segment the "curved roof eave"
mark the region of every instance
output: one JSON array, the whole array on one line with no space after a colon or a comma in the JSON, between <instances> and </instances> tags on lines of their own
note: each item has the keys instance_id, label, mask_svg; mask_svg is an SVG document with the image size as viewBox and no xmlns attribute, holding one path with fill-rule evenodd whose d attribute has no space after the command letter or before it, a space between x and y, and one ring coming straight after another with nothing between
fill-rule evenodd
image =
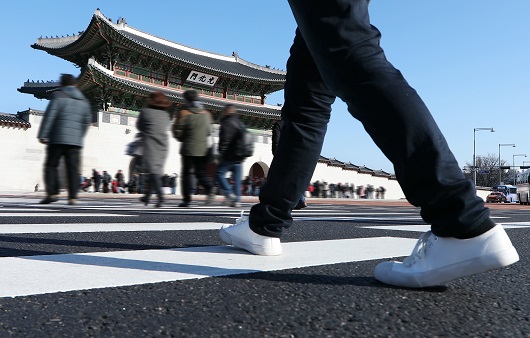
<instances>
[{"instance_id":1,"label":"curved roof eave","mask_svg":"<svg viewBox=\"0 0 530 338\"><path fill-rule=\"evenodd\" d=\"M132 43L174 60L217 73L227 74L235 77L248 79L261 82L274 83L282 86L285 81L285 71L270 68L257 65L240 58L237 54L229 56L213 53L190 47L155 36L129 26L122 20L116 24L112 22L97 8L87 29L79 35L51 38L40 38L31 46L36 49L40 49L54 55L66 55L73 52L89 51L94 45L105 42L106 37L101 34L102 27L97 26L102 23L107 27Z\"/></svg>"}]
</instances>

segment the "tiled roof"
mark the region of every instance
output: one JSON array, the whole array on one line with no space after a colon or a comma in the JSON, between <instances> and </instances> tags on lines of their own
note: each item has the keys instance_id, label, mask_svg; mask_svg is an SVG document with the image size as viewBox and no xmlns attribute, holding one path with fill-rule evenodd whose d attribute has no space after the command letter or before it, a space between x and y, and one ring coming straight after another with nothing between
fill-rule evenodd
<instances>
[{"instance_id":1,"label":"tiled roof","mask_svg":"<svg viewBox=\"0 0 530 338\"><path fill-rule=\"evenodd\" d=\"M30 128L31 124L27 121L21 118L16 115L4 113L0 113L0 125L5 126L19 127L26 128Z\"/></svg>"},{"instance_id":2,"label":"tiled roof","mask_svg":"<svg viewBox=\"0 0 530 338\"><path fill-rule=\"evenodd\" d=\"M261 67L251 66L249 63L239 59L236 55L228 58L214 58L205 54L200 54L194 53L188 50L179 48L173 45L161 43L145 37L137 35L131 32L123 31L120 33L128 38L156 51L167 55L173 58L205 69L241 77L282 83L285 82L285 72L268 72Z\"/></svg>"},{"instance_id":3,"label":"tiled roof","mask_svg":"<svg viewBox=\"0 0 530 338\"><path fill-rule=\"evenodd\" d=\"M371 174L372 176L385 177L389 179L396 179L395 175L386 172L382 170L373 170L367 167L363 166L359 166L354 164L350 162L343 162L338 160L334 158L327 158L321 155L319 158L318 162L325 163L329 166L340 167L344 170L351 170L356 171L360 173L367 174Z\"/></svg>"},{"instance_id":4,"label":"tiled roof","mask_svg":"<svg viewBox=\"0 0 530 338\"><path fill-rule=\"evenodd\" d=\"M277 90L281 89L285 80L285 71L257 65L242 59L235 53L231 56L212 53L182 45L144 32L127 25L124 20L114 24L97 9L94 14L91 22L87 29L78 35L62 37L39 38L31 47L44 50L51 54L68 59L68 53L90 52L86 48L96 48L100 43L95 41L107 42L108 36L102 36L102 23L107 31L107 35L120 34L115 36L116 40L121 36L142 48L146 48L181 63L187 64L196 70L210 71L216 74L221 73L256 81L261 81L280 86Z\"/></svg>"},{"instance_id":5,"label":"tiled roof","mask_svg":"<svg viewBox=\"0 0 530 338\"><path fill-rule=\"evenodd\" d=\"M22 93L34 95L37 99L51 99L51 93L60 86L60 83L51 81L47 82L36 82L27 80L29 81L24 82L24 86L16 90Z\"/></svg>"}]
</instances>

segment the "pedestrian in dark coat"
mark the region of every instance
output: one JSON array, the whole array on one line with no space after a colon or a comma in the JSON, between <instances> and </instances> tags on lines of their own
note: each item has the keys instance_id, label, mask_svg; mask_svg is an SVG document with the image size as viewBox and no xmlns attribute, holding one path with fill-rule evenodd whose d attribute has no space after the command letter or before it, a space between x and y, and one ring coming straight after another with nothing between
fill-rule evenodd
<instances>
[{"instance_id":1,"label":"pedestrian in dark coat","mask_svg":"<svg viewBox=\"0 0 530 338\"><path fill-rule=\"evenodd\" d=\"M241 182L242 162L245 159L237 154L239 140L241 139L241 130L246 127L243 122L239 119L239 115L234 105L229 104L224 107L220 123L218 151L219 153L219 161L216 173L216 178L225 197L223 205L235 207L239 207L241 198ZM232 186L226 176L227 172L231 172L233 184Z\"/></svg>"},{"instance_id":2,"label":"pedestrian in dark coat","mask_svg":"<svg viewBox=\"0 0 530 338\"><path fill-rule=\"evenodd\" d=\"M62 74L60 79L61 87L53 93L52 98L45 111L37 137L40 142L47 145L44 173L47 196L39 203L46 204L58 201L59 187L58 167L61 158L64 157L66 165L69 204L75 204L79 188L80 166L80 158L85 136L92 119L90 103L78 88L76 79L70 74Z\"/></svg>"},{"instance_id":3,"label":"pedestrian in dark coat","mask_svg":"<svg viewBox=\"0 0 530 338\"><path fill-rule=\"evenodd\" d=\"M168 133L171 118L168 110L171 104L168 98L161 92L153 92L148 96L146 107L141 110L140 115L137 121L137 129L142 133L143 141L143 164L145 172L149 175L149 184L151 188L146 190L144 196L139 199L146 205L148 205L152 190L156 192L158 199L156 207L160 207L164 201L161 183L161 177L164 171L164 168L168 153L169 141Z\"/></svg>"}]
</instances>

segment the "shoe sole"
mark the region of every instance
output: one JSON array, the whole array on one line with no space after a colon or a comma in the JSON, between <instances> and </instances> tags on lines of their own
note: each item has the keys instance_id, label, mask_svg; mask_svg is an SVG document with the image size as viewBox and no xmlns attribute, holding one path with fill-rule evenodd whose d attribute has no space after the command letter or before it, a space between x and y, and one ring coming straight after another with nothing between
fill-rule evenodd
<instances>
[{"instance_id":1,"label":"shoe sole","mask_svg":"<svg viewBox=\"0 0 530 338\"><path fill-rule=\"evenodd\" d=\"M247 251L256 255L269 256L275 256L283 254L282 253L281 245L278 251L278 249L275 250L252 244L246 241L241 241L234 238L224 229L226 228L221 228L219 234L221 239L225 244L233 246Z\"/></svg>"}]
</instances>

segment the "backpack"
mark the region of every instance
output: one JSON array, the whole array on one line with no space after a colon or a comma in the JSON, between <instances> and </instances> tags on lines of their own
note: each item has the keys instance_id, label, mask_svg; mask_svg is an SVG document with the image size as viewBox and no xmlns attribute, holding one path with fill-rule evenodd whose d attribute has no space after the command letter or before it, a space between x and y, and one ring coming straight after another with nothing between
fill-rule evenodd
<instances>
[{"instance_id":1,"label":"backpack","mask_svg":"<svg viewBox=\"0 0 530 338\"><path fill-rule=\"evenodd\" d=\"M236 142L236 148L235 155L239 157L244 158L252 156L254 151L254 138L252 134L247 129L245 125L242 122L239 131L239 135Z\"/></svg>"}]
</instances>

